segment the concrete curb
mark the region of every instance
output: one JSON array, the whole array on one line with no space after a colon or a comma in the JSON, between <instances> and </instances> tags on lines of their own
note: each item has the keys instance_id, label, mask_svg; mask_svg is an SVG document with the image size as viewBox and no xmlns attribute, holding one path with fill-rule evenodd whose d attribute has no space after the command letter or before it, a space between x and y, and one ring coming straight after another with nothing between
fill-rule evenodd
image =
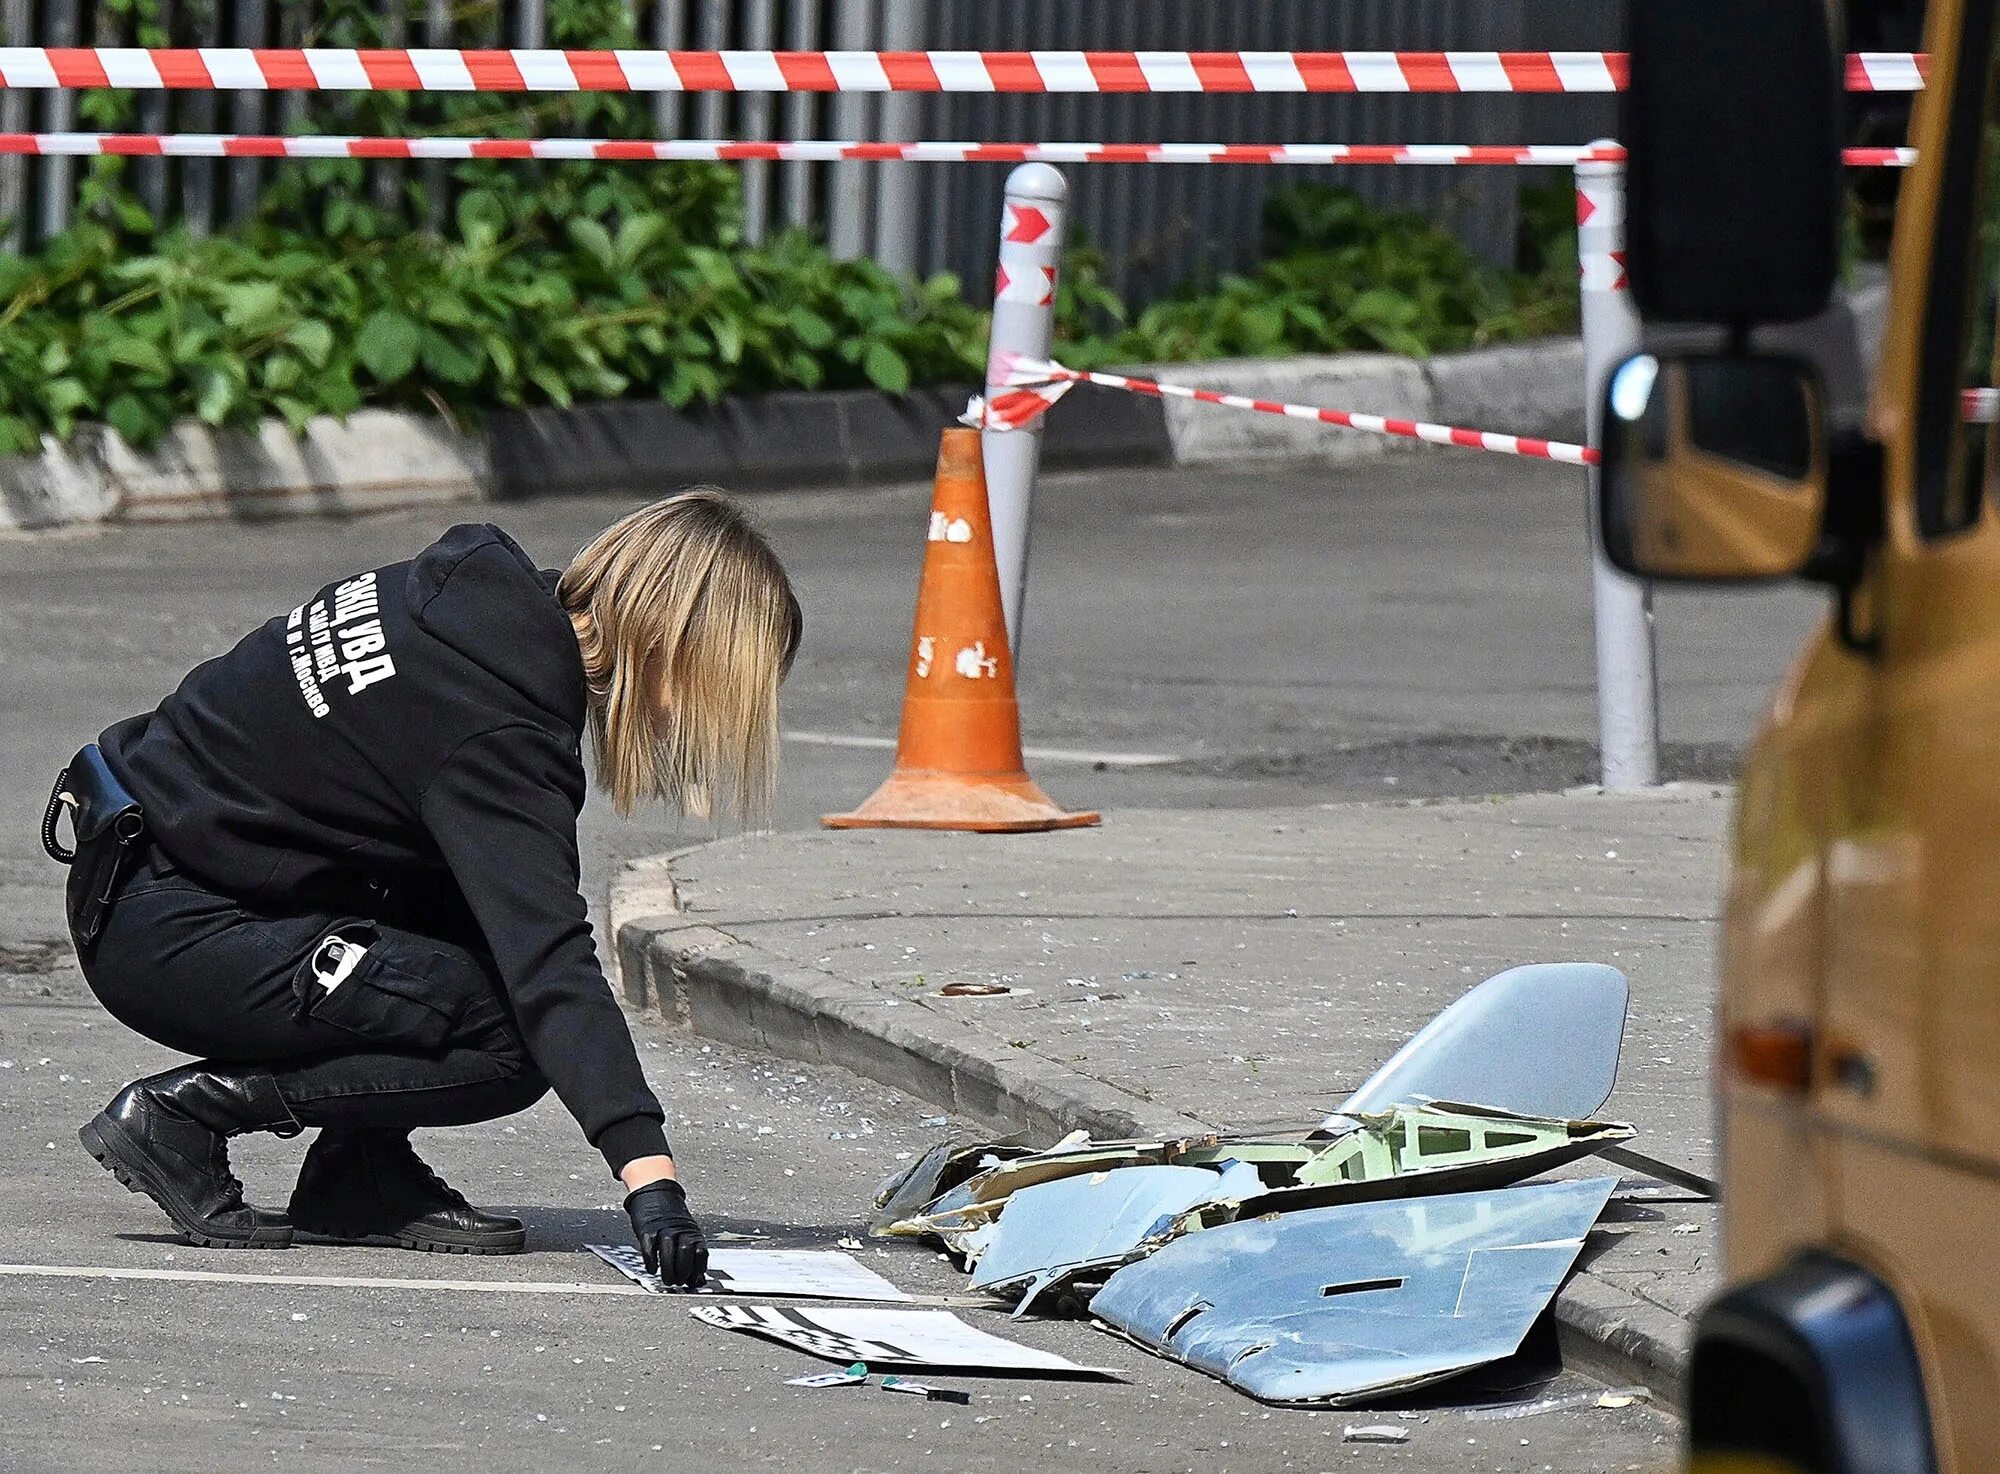
<instances>
[{"instance_id":1,"label":"concrete curb","mask_svg":"<svg viewBox=\"0 0 2000 1474\"><path fill-rule=\"evenodd\" d=\"M864 984L779 959L681 912L672 879L673 863L706 847L635 861L612 887L610 917L618 983L629 1005L703 1037L804 1061L836 1065L969 1117L997 1132L1046 1142L1079 1128L1101 1138L1172 1135L1202 1128L1202 1122L1021 1052L1018 1058L991 1059L970 1051L967 1025L929 1007L922 998L891 999ZM1570 1277L1555 1302L1555 1318L1566 1358L1613 1384L1643 1384L1665 1405L1679 1407L1686 1365L1687 1324L1678 1317L1584 1267Z\"/></svg>"},{"instance_id":2,"label":"concrete curb","mask_svg":"<svg viewBox=\"0 0 2000 1474\"><path fill-rule=\"evenodd\" d=\"M497 414L477 433L456 430L433 416L363 410L344 421L316 417L299 438L282 421L267 420L253 433L182 421L159 445L141 453L108 427L86 426L67 446L47 438L40 456L0 457L0 529L25 531L109 522L344 516L421 504L518 500L555 495L656 495L708 482L743 490L802 485L848 486L925 478L936 461L938 428L961 414L972 389L933 387L899 397L861 390L785 393L728 400L709 409L679 411L659 401L625 401ZM1054 469L1167 464L1172 453L1159 404L1137 396L1107 396L1087 414L1060 413L1045 436L1044 465Z\"/></svg>"},{"instance_id":3,"label":"concrete curb","mask_svg":"<svg viewBox=\"0 0 2000 1474\"><path fill-rule=\"evenodd\" d=\"M518 500L556 495L654 495L709 481L742 490L808 485L847 486L924 478L935 461L937 430L961 414L972 386L938 386L895 397L864 389L738 397L694 411L641 400L503 412L474 434L426 416L366 409L347 419L315 418L302 439L274 419L250 433L183 421L160 445L141 453L108 427L89 426L66 446L48 438L41 455L0 458L0 529L31 530L106 522L340 516L426 503ZM1202 387L1526 434L1574 437L1580 429L1581 355L1576 339L1559 339L1422 360L1366 353L1157 366L1144 373ZM1041 464L1050 469L1285 460L1341 464L1414 449L1416 443L1144 396L1089 391L1087 411L1065 402L1050 415Z\"/></svg>"},{"instance_id":4,"label":"concrete curb","mask_svg":"<svg viewBox=\"0 0 2000 1474\"><path fill-rule=\"evenodd\" d=\"M346 419L315 417L300 438L281 421L265 421L256 432L215 430L195 420L177 425L159 445L141 453L110 427L89 426L65 447L46 436L41 456L0 458L0 529L31 530L104 522L173 521L318 515L347 516L405 505L479 500L492 476L484 439L456 432L435 418L366 409Z\"/></svg>"}]
</instances>

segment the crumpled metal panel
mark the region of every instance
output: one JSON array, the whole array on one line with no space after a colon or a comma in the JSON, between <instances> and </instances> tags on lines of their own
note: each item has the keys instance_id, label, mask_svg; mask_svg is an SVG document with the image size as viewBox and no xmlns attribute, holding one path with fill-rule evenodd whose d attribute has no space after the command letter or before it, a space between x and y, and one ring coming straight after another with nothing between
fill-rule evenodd
<instances>
[{"instance_id":1,"label":"crumpled metal panel","mask_svg":"<svg viewBox=\"0 0 2000 1474\"><path fill-rule=\"evenodd\" d=\"M1018 1190L1035 1184L1124 1167L1169 1164L1199 1149L1213 1147L1218 1139L1214 1134L1182 1139L1096 1143L1080 1131L1044 1151L1009 1154L973 1173L921 1209L888 1225L882 1232L905 1236L936 1235L957 1250L954 1240L997 1219L1008 1198ZM954 1160L980 1150L974 1147Z\"/></svg>"},{"instance_id":2,"label":"crumpled metal panel","mask_svg":"<svg viewBox=\"0 0 2000 1474\"><path fill-rule=\"evenodd\" d=\"M957 1187L984 1168L1034 1154L1027 1148L1010 1144L964 1144L945 1141L932 1147L910 1166L895 1173L877 1189L869 1229L876 1235L907 1233L894 1225L924 1209L947 1191Z\"/></svg>"},{"instance_id":3,"label":"crumpled metal panel","mask_svg":"<svg viewBox=\"0 0 2000 1474\"><path fill-rule=\"evenodd\" d=\"M1593 1116L1608 1099L1615 1084L1626 1019L1628 983L1621 971L1603 964L1563 963L1517 966L1486 979L1433 1018L1328 1117L1323 1129L1341 1129L1346 1117L1426 1100L1462 1101L1524 1115L1579 1120Z\"/></svg>"},{"instance_id":4,"label":"crumpled metal panel","mask_svg":"<svg viewBox=\"0 0 2000 1474\"><path fill-rule=\"evenodd\" d=\"M1254 1170L1240 1163L1222 1171L1176 1166L1133 1166L1021 1188L1010 1195L971 1280L973 1288L1002 1291L1018 1287L1023 1291L1013 1314L1017 1320L1043 1291L1084 1274L1126 1264L1174 1234L1176 1222L1188 1209L1221 1194L1254 1193L1262 1188Z\"/></svg>"},{"instance_id":5,"label":"crumpled metal panel","mask_svg":"<svg viewBox=\"0 0 2000 1474\"><path fill-rule=\"evenodd\" d=\"M1179 1238L1111 1275L1092 1301L1093 1314L1146 1346L1268 1401L1343 1404L1419 1387L1513 1354L1559 1287L1617 1182L1608 1177L1392 1202L1342 1205L1229 1224Z\"/></svg>"}]
</instances>

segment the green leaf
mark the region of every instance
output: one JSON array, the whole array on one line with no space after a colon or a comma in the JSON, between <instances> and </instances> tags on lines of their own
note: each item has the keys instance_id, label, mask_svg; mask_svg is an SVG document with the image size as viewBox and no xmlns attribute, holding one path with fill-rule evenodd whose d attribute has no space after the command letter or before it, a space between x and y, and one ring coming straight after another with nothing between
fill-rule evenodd
<instances>
[{"instance_id":1,"label":"green leaf","mask_svg":"<svg viewBox=\"0 0 2000 1474\"><path fill-rule=\"evenodd\" d=\"M307 319L294 324L285 335L284 341L299 353L306 363L315 369L324 367L330 357L334 343L333 329L325 322L318 319Z\"/></svg>"},{"instance_id":2,"label":"green leaf","mask_svg":"<svg viewBox=\"0 0 2000 1474\"><path fill-rule=\"evenodd\" d=\"M591 219L572 219L566 228L569 238L598 264L607 269L614 269L618 264L618 254L610 236L601 223Z\"/></svg>"},{"instance_id":3,"label":"green leaf","mask_svg":"<svg viewBox=\"0 0 2000 1474\"><path fill-rule=\"evenodd\" d=\"M0 453L13 454L27 454L39 450L41 437L35 427L27 420L18 415L0 416Z\"/></svg>"},{"instance_id":4,"label":"green leaf","mask_svg":"<svg viewBox=\"0 0 2000 1474\"><path fill-rule=\"evenodd\" d=\"M169 360L157 345L141 337L130 334L122 334L110 341L106 348L107 357L112 363L147 374L165 376L173 372Z\"/></svg>"},{"instance_id":5,"label":"green leaf","mask_svg":"<svg viewBox=\"0 0 2000 1474\"><path fill-rule=\"evenodd\" d=\"M472 384L479 378L485 366L484 359L476 344L469 345L442 333L426 330L423 337L421 358L424 368L429 375L447 384L461 386Z\"/></svg>"},{"instance_id":6,"label":"green leaf","mask_svg":"<svg viewBox=\"0 0 2000 1474\"><path fill-rule=\"evenodd\" d=\"M258 334L272 330L288 315L283 289L273 282L221 283L213 291L221 306L223 323L241 333Z\"/></svg>"},{"instance_id":7,"label":"green leaf","mask_svg":"<svg viewBox=\"0 0 2000 1474\"><path fill-rule=\"evenodd\" d=\"M1401 328L1412 325L1421 314L1418 304L1402 293L1378 288L1361 292L1348 306L1348 314L1358 322L1374 327Z\"/></svg>"},{"instance_id":8,"label":"green leaf","mask_svg":"<svg viewBox=\"0 0 2000 1474\"><path fill-rule=\"evenodd\" d=\"M385 308L378 309L367 318L355 340L356 355L378 382L391 385L407 377L416 365L421 341L418 325L402 313Z\"/></svg>"},{"instance_id":9,"label":"green leaf","mask_svg":"<svg viewBox=\"0 0 2000 1474\"><path fill-rule=\"evenodd\" d=\"M837 336L833 327L821 316L807 307L799 306L791 309L786 320L793 334L808 349L819 350L830 346Z\"/></svg>"},{"instance_id":10,"label":"green leaf","mask_svg":"<svg viewBox=\"0 0 2000 1474\"><path fill-rule=\"evenodd\" d=\"M620 265L628 267L636 263L642 254L666 236L670 227L668 219L664 215L650 214L627 218L620 227L615 243L615 256Z\"/></svg>"},{"instance_id":11,"label":"green leaf","mask_svg":"<svg viewBox=\"0 0 2000 1474\"><path fill-rule=\"evenodd\" d=\"M286 394L279 394L274 397L273 404L286 421L289 427L295 435L304 435L310 421L317 412L311 402Z\"/></svg>"},{"instance_id":12,"label":"green leaf","mask_svg":"<svg viewBox=\"0 0 2000 1474\"><path fill-rule=\"evenodd\" d=\"M79 380L65 377L51 380L43 384L41 391L43 402L52 414L61 415L71 413L87 404L91 398L89 392Z\"/></svg>"},{"instance_id":13,"label":"green leaf","mask_svg":"<svg viewBox=\"0 0 2000 1474\"><path fill-rule=\"evenodd\" d=\"M352 378L336 370L330 370L316 377L312 382L313 395L322 412L345 418L361 406L361 395Z\"/></svg>"},{"instance_id":14,"label":"green leaf","mask_svg":"<svg viewBox=\"0 0 2000 1474\"><path fill-rule=\"evenodd\" d=\"M702 281L713 290L726 291L740 286L742 279L738 269L719 251L702 247L689 249L688 257Z\"/></svg>"},{"instance_id":15,"label":"green leaf","mask_svg":"<svg viewBox=\"0 0 2000 1474\"><path fill-rule=\"evenodd\" d=\"M194 368L189 377L196 390L195 411L200 418L211 425L219 425L224 422L236 399L236 387L227 375L210 366L202 365Z\"/></svg>"},{"instance_id":16,"label":"green leaf","mask_svg":"<svg viewBox=\"0 0 2000 1474\"><path fill-rule=\"evenodd\" d=\"M726 364L735 364L742 358L744 346L743 330L738 320L725 316L711 317L708 321L715 340L719 359Z\"/></svg>"},{"instance_id":17,"label":"green leaf","mask_svg":"<svg viewBox=\"0 0 2000 1474\"><path fill-rule=\"evenodd\" d=\"M275 354L266 358L261 365L260 375L264 388L273 392L291 389L304 377L304 365L300 359L290 354Z\"/></svg>"},{"instance_id":18,"label":"green leaf","mask_svg":"<svg viewBox=\"0 0 2000 1474\"><path fill-rule=\"evenodd\" d=\"M884 392L897 395L907 392L910 385L910 372L907 360L885 343L877 341L868 345L862 360L862 367L870 381Z\"/></svg>"},{"instance_id":19,"label":"green leaf","mask_svg":"<svg viewBox=\"0 0 2000 1474\"><path fill-rule=\"evenodd\" d=\"M144 401L133 393L124 393L115 397L105 408L104 419L124 438L135 445L149 442L155 435L155 418Z\"/></svg>"}]
</instances>

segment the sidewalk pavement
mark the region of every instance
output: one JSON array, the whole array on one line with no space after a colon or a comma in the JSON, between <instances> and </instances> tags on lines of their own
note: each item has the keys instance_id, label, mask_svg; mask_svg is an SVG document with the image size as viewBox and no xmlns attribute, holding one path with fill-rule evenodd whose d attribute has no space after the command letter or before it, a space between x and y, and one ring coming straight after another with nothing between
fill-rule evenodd
<instances>
[{"instance_id":1,"label":"sidewalk pavement","mask_svg":"<svg viewBox=\"0 0 2000 1474\"><path fill-rule=\"evenodd\" d=\"M627 998L705 1036L843 1065L1041 1145L1079 1125L1101 1137L1315 1123L1434 1013L1488 974L1526 961L1605 961L1629 974L1633 997L1618 1087L1602 1114L1636 1125L1640 1151L1712 1175L1709 1063L1715 918L1731 795L1704 784L1630 796L1589 791L1499 799L1240 811L1126 811L1096 829L1018 838L883 831L751 835L632 863L615 884L611 912ZM1687 1319L1716 1284L1715 1206L1672 1194L1614 1204L1556 1305L1566 1345L1598 1370L1673 1395L1684 1365ZM938 991L948 982L1004 983L1006 995L952 998Z\"/></svg>"}]
</instances>

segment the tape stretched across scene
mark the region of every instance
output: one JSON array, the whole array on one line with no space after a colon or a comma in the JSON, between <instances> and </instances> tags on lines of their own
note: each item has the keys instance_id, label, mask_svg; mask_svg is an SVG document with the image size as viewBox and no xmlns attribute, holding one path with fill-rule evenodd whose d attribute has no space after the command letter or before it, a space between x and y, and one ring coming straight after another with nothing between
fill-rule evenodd
<instances>
[{"instance_id":1,"label":"tape stretched across scene","mask_svg":"<svg viewBox=\"0 0 2000 1474\"><path fill-rule=\"evenodd\" d=\"M1014 358L1004 366L1004 393L972 397L961 422L980 429L1006 431L1029 428L1076 384L1084 383L1156 397L1176 397L1248 411L1322 423L1387 436L1583 466L1598 465L1602 456L1596 448L1563 442L1267 400L1108 373L1074 371L1052 361ZM1967 424L1989 424L2000 418L2000 388L1982 387L1962 391L1961 416Z\"/></svg>"},{"instance_id":2,"label":"tape stretched across scene","mask_svg":"<svg viewBox=\"0 0 2000 1474\"><path fill-rule=\"evenodd\" d=\"M1622 90L1628 69L1625 53L1597 51L896 51L315 49L59 47L0 47L0 87L16 89L141 89L462 92L818 92L1131 93L1602 93ZM1871 51L1846 58L1845 83L1850 91L1907 92L1923 89L1929 58L1921 53Z\"/></svg>"},{"instance_id":3,"label":"tape stretched across scene","mask_svg":"<svg viewBox=\"0 0 2000 1474\"><path fill-rule=\"evenodd\" d=\"M1004 391L987 399L976 397L969 403L964 422L982 429L1015 430L1030 426L1075 384L1084 383L1151 396L1183 398L1248 411L1322 423L1375 434L1584 466L1598 464L1599 451L1582 445L1318 407L1272 401L1107 373L1072 370L1052 361L1017 358L1005 366Z\"/></svg>"},{"instance_id":4,"label":"tape stretched across scene","mask_svg":"<svg viewBox=\"0 0 2000 1474\"><path fill-rule=\"evenodd\" d=\"M1532 145L1528 146L1045 142L885 142L850 140L763 141L457 137L26 132L0 134L0 155L336 159L517 159L614 162L722 161L1147 164L1572 166L1588 162L1623 162L1627 151L1611 145ZM1852 166L1903 167L1915 163L1915 148L1875 147L1844 149L1844 162Z\"/></svg>"}]
</instances>

